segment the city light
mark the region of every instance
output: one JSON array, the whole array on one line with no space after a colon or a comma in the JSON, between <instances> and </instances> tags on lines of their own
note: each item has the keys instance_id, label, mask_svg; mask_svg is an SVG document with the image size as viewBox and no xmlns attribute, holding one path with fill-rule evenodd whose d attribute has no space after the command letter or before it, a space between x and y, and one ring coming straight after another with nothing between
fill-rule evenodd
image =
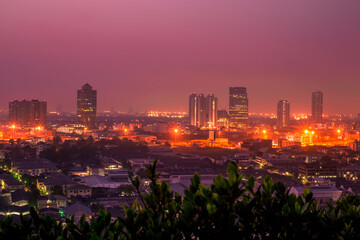
<instances>
[{"instance_id":1,"label":"city light","mask_svg":"<svg viewBox=\"0 0 360 240\"><path fill-rule=\"evenodd\" d=\"M266 134L268 132L265 130L263 130L263 134Z\"/></svg>"},{"instance_id":2,"label":"city light","mask_svg":"<svg viewBox=\"0 0 360 240\"><path fill-rule=\"evenodd\" d=\"M309 134L307 133L310 131L306 130L304 132L305 134Z\"/></svg>"},{"instance_id":3,"label":"city light","mask_svg":"<svg viewBox=\"0 0 360 240\"><path fill-rule=\"evenodd\" d=\"M177 133L178 131L178 129L174 129L174 132Z\"/></svg>"}]
</instances>

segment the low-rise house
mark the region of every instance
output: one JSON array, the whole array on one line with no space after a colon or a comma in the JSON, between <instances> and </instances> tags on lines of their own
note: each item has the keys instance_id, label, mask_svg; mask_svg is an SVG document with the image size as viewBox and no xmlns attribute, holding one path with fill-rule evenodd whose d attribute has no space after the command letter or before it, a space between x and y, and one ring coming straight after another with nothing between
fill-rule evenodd
<instances>
[{"instance_id":1,"label":"low-rise house","mask_svg":"<svg viewBox=\"0 0 360 240\"><path fill-rule=\"evenodd\" d=\"M110 179L106 177L97 175L92 175L88 176L80 178L86 185L92 188L116 188L125 184L129 184L129 182L127 178L126 181L122 182L117 181L113 181Z\"/></svg>"},{"instance_id":2,"label":"low-rise house","mask_svg":"<svg viewBox=\"0 0 360 240\"><path fill-rule=\"evenodd\" d=\"M44 173L51 173L56 172L56 168L54 164L50 161L46 159L40 158L42 159L33 158L29 158L31 159L17 159L12 161L11 164L11 168L13 172L14 173L21 176L26 174L32 176L38 176Z\"/></svg>"},{"instance_id":3,"label":"low-rise house","mask_svg":"<svg viewBox=\"0 0 360 240\"><path fill-rule=\"evenodd\" d=\"M68 198L75 197L82 197L84 198L91 197L92 193L92 191L91 187L81 184L75 184L77 185L73 185L66 188L66 195Z\"/></svg>"},{"instance_id":4,"label":"low-rise house","mask_svg":"<svg viewBox=\"0 0 360 240\"><path fill-rule=\"evenodd\" d=\"M51 174L47 177L43 179L37 179L37 187L42 195L46 195L50 194L54 191L57 186L61 188L63 194L66 194L66 189L71 186L77 184L75 181L63 174L56 172Z\"/></svg>"},{"instance_id":5,"label":"low-rise house","mask_svg":"<svg viewBox=\"0 0 360 240\"><path fill-rule=\"evenodd\" d=\"M23 190L17 190L13 192L11 192L11 199L12 205L21 207L26 206L28 206L29 201L31 197L31 193L27 191Z\"/></svg>"},{"instance_id":6,"label":"low-rise house","mask_svg":"<svg viewBox=\"0 0 360 240\"><path fill-rule=\"evenodd\" d=\"M38 207L39 209L48 208L55 208L59 210L60 209L65 209L67 206L67 197L59 195L46 195L48 196L43 196L39 197L37 201L38 203Z\"/></svg>"},{"instance_id":7,"label":"low-rise house","mask_svg":"<svg viewBox=\"0 0 360 240\"><path fill-rule=\"evenodd\" d=\"M93 213L90 208L78 202L77 202L73 204L69 206L68 206L64 212L66 217L70 217L74 216L74 218L75 222L79 222L79 221L84 214L85 216L85 220L89 222L92 217Z\"/></svg>"},{"instance_id":8,"label":"low-rise house","mask_svg":"<svg viewBox=\"0 0 360 240\"><path fill-rule=\"evenodd\" d=\"M24 189L24 185L19 181L16 179L11 175L7 173L1 173L0 176L0 180L1 188L12 191L10 190L15 190Z\"/></svg>"},{"instance_id":9,"label":"low-rise house","mask_svg":"<svg viewBox=\"0 0 360 240\"><path fill-rule=\"evenodd\" d=\"M338 177L341 178L343 178L350 181L356 181L360 180L360 165L355 165L353 166L347 166L339 169L338 173Z\"/></svg>"},{"instance_id":10,"label":"low-rise house","mask_svg":"<svg viewBox=\"0 0 360 240\"><path fill-rule=\"evenodd\" d=\"M336 187L334 186L326 186L322 185L324 186L318 186L308 187L309 189L313 194L314 199L320 204L323 205L331 201L335 201L339 199L342 193L342 191ZM302 195L306 186L295 186L291 187L289 192L290 194L294 193L297 197Z\"/></svg>"}]
</instances>

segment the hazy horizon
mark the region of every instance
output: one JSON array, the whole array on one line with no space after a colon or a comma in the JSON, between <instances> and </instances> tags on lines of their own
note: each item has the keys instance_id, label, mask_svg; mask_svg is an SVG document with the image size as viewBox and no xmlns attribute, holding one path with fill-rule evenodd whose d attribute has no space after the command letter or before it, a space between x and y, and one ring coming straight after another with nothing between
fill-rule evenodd
<instances>
[{"instance_id":1,"label":"hazy horizon","mask_svg":"<svg viewBox=\"0 0 360 240\"><path fill-rule=\"evenodd\" d=\"M214 93L219 99L219 109L227 109L229 86L247 87L249 102L249 112L262 112L275 113L278 100L285 99L291 103L291 113L310 113L312 92L320 89L324 94L324 114L355 114L360 111L360 33L358 27L360 20L360 1L355 0L343 1L334 0L256 1L185 0L179 1L160 0L156 1L95 1L66 0L62 1L4 1L0 3L0 77L1 81L0 108L5 110L12 99L35 98L48 101L48 111L54 111L58 105L62 105L64 111L76 111L76 91L87 82L98 91L98 103L99 111L111 109L127 112L130 108L134 111L159 110L174 111L188 111L188 97L192 92L201 93Z\"/></svg>"}]
</instances>

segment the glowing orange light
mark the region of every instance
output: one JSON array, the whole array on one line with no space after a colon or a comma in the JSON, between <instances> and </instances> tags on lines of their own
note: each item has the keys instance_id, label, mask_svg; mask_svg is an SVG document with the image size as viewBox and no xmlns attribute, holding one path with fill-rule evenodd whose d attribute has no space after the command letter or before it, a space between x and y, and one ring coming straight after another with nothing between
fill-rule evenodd
<instances>
[{"instance_id":1,"label":"glowing orange light","mask_svg":"<svg viewBox=\"0 0 360 240\"><path fill-rule=\"evenodd\" d=\"M124 129L125 132L129 131L127 130L129 129Z\"/></svg>"},{"instance_id":2,"label":"glowing orange light","mask_svg":"<svg viewBox=\"0 0 360 240\"><path fill-rule=\"evenodd\" d=\"M174 129L174 132L177 133L178 131L178 129Z\"/></svg>"},{"instance_id":3,"label":"glowing orange light","mask_svg":"<svg viewBox=\"0 0 360 240\"><path fill-rule=\"evenodd\" d=\"M17 126L13 125L10 127L14 129L14 128Z\"/></svg>"},{"instance_id":4,"label":"glowing orange light","mask_svg":"<svg viewBox=\"0 0 360 240\"><path fill-rule=\"evenodd\" d=\"M339 129L336 131L339 133L342 131Z\"/></svg>"},{"instance_id":5,"label":"glowing orange light","mask_svg":"<svg viewBox=\"0 0 360 240\"><path fill-rule=\"evenodd\" d=\"M87 127L86 128L85 126L84 131L87 131Z\"/></svg>"},{"instance_id":6,"label":"glowing orange light","mask_svg":"<svg viewBox=\"0 0 360 240\"><path fill-rule=\"evenodd\" d=\"M265 130L263 130L263 134L266 134L267 131Z\"/></svg>"},{"instance_id":7,"label":"glowing orange light","mask_svg":"<svg viewBox=\"0 0 360 240\"><path fill-rule=\"evenodd\" d=\"M303 131L306 133L304 134L308 134L308 130Z\"/></svg>"},{"instance_id":8,"label":"glowing orange light","mask_svg":"<svg viewBox=\"0 0 360 240\"><path fill-rule=\"evenodd\" d=\"M41 130L41 127L39 126L38 125L37 130Z\"/></svg>"},{"instance_id":9,"label":"glowing orange light","mask_svg":"<svg viewBox=\"0 0 360 240\"><path fill-rule=\"evenodd\" d=\"M312 132L313 136L315 133L313 130Z\"/></svg>"}]
</instances>

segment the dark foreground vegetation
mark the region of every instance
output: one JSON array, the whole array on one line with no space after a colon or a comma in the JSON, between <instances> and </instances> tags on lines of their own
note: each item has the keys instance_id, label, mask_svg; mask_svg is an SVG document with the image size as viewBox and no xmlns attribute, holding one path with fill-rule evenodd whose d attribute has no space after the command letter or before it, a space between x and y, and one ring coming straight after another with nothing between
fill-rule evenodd
<instances>
[{"instance_id":1,"label":"dark foreground vegetation","mask_svg":"<svg viewBox=\"0 0 360 240\"><path fill-rule=\"evenodd\" d=\"M140 201L135 203L130 207L124 207L126 216L112 222L110 214L100 211L98 217L89 223L83 218L79 223L75 223L73 219L67 219L62 222L58 222L50 217L40 218L35 210L31 210L31 217L21 217L21 224L15 224L9 216L0 221L0 239L117 239L279 239L360 239L360 198L356 196L347 196L334 203L330 203L326 209L318 207L310 191L305 191L302 197L297 197L289 194L287 188L281 183L273 184L270 177L266 177L263 184L255 189L254 184L254 179L250 178L246 184L237 172L236 164L228 164L228 180L220 175L214 181L213 185L206 187L200 183L200 176L195 174L189 189L184 192L184 198L172 192L166 182L157 182L158 174L155 170L156 166L156 160L153 165L148 167L147 177L150 182L151 193L147 195L141 194ZM142 181L138 178L134 178L133 183L136 190L141 193Z\"/></svg>"}]
</instances>

